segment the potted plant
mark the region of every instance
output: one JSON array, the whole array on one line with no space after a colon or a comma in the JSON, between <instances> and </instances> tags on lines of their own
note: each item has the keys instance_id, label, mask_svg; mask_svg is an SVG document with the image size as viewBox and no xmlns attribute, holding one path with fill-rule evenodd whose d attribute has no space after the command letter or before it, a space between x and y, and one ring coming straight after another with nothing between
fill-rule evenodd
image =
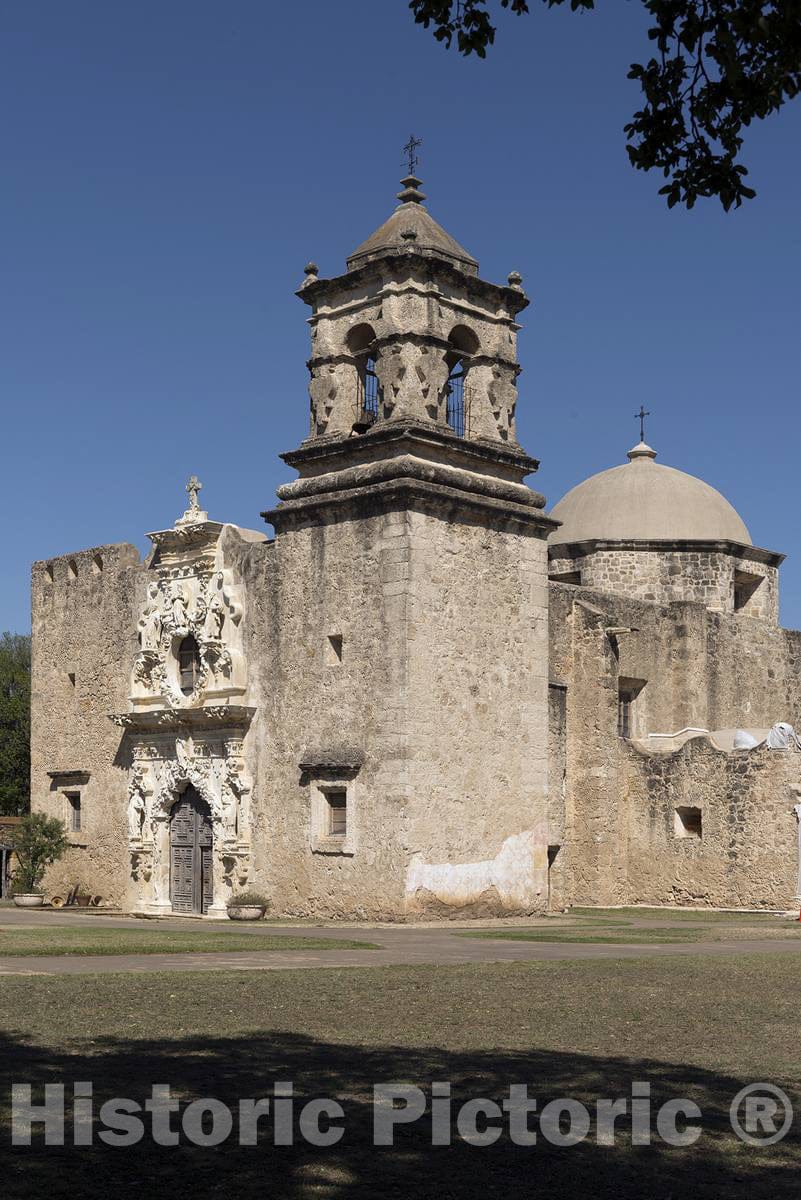
<instances>
[{"instance_id":1,"label":"potted plant","mask_svg":"<svg viewBox=\"0 0 801 1200\"><path fill-rule=\"evenodd\" d=\"M255 891L243 891L232 896L227 905L227 913L230 920L257 920L263 918L270 903L269 899Z\"/></svg>"},{"instance_id":2,"label":"potted plant","mask_svg":"<svg viewBox=\"0 0 801 1200\"><path fill-rule=\"evenodd\" d=\"M41 907L45 901L41 886L46 869L64 855L68 846L65 822L37 813L25 815L18 828L15 839L15 852L17 864L13 879L13 897L15 905L22 907Z\"/></svg>"}]
</instances>

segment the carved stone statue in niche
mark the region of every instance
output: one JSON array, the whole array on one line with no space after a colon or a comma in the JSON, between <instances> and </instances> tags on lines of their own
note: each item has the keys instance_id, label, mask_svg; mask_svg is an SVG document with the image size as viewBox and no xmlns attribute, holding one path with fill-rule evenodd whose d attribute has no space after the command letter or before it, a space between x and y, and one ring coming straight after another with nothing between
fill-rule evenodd
<instances>
[{"instance_id":1,"label":"carved stone statue in niche","mask_svg":"<svg viewBox=\"0 0 801 1200\"><path fill-rule=\"evenodd\" d=\"M226 617L226 607L219 591L214 591L211 596L206 606L203 630L203 640L219 641L222 637L223 629Z\"/></svg>"},{"instance_id":2,"label":"carved stone statue in niche","mask_svg":"<svg viewBox=\"0 0 801 1200\"><path fill-rule=\"evenodd\" d=\"M142 650L156 651L160 647L162 632L162 605L160 589L157 583L153 582L148 585L147 599L138 622L139 639Z\"/></svg>"},{"instance_id":3,"label":"carved stone statue in niche","mask_svg":"<svg viewBox=\"0 0 801 1200\"><path fill-rule=\"evenodd\" d=\"M131 841L138 842L142 839L147 807L146 795L143 776L140 770L135 769L129 788L128 822L129 826L129 837Z\"/></svg>"},{"instance_id":4,"label":"carved stone statue in niche","mask_svg":"<svg viewBox=\"0 0 801 1200\"><path fill-rule=\"evenodd\" d=\"M179 634L188 631L189 623L186 598L180 586L174 582L170 595L170 625L174 633Z\"/></svg>"}]
</instances>

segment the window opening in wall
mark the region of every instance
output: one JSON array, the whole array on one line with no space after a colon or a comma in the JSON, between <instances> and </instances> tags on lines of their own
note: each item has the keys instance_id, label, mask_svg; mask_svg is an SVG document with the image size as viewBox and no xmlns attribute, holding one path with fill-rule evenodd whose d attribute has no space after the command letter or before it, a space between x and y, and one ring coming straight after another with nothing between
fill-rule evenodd
<instances>
[{"instance_id":1,"label":"window opening in wall","mask_svg":"<svg viewBox=\"0 0 801 1200\"><path fill-rule=\"evenodd\" d=\"M735 612L743 611L747 606L764 581L764 577L735 569L734 576L734 602L733 606Z\"/></svg>"},{"instance_id":2,"label":"window opening in wall","mask_svg":"<svg viewBox=\"0 0 801 1200\"><path fill-rule=\"evenodd\" d=\"M68 807L68 823L71 833L80 832L82 812L81 803L81 796L79 792L65 793Z\"/></svg>"},{"instance_id":3,"label":"window opening in wall","mask_svg":"<svg viewBox=\"0 0 801 1200\"><path fill-rule=\"evenodd\" d=\"M580 570L566 572L557 572L549 573L549 580L559 583L577 585L581 585L581 574Z\"/></svg>"},{"instance_id":4,"label":"window opening in wall","mask_svg":"<svg viewBox=\"0 0 801 1200\"><path fill-rule=\"evenodd\" d=\"M181 691L185 695L190 695L196 688L200 673L200 657L198 644L193 636L189 635L181 641L178 653L180 684Z\"/></svg>"},{"instance_id":5,"label":"window opening in wall","mask_svg":"<svg viewBox=\"0 0 801 1200\"><path fill-rule=\"evenodd\" d=\"M93 556L92 563L93 573L98 574L102 573L103 567L103 561L101 555L97 554Z\"/></svg>"},{"instance_id":6,"label":"window opening in wall","mask_svg":"<svg viewBox=\"0 0 801 1200\"><path fill-rule=\"evenodd\" d=\"M68 578L72 579L76 579L78 574L77 564L74 559L70 559L67 564L68 572Z\"/></svg>"},{"instance_id":7,"label":"window opening in wall","mask_svg":"<svg viewBox=\"0 0 801 1200\"><path fill-rule=\"evenodd\" d=\"M68 672L67 675L68 681L73 688L76 686L76 676L74 672Z\"/></svg>"},{"instance_id":8,"label":"window opening in wall","mask_svg":"<svg viewBox=\"0 0 801 1200\"><path fill-rule=\"evenodd\" d=\"M325 789L324 794L327 805L327 815L326 830L327 836L344 838L347 833L347 794L345 789Z\"/></svg>"},{"instance_id":9,"label":"window opening in wall","mask_svg":"<svg viewBox=\"0 0 801 1200\"><path fill-rule=\"evenodd\" d=\"M336 665L342 662L343 654L343 638L341 634L332 634L327 637L326 655L326 659L329 665Z\"/></svg>"},{"instance_id":10,"label":"window opening in wall","mask_svg":"<svg viewBox=\"0 0 801 1200\"><path fill-rule=\"evenodd\" d=\"M624 678L620 678L618 682L618 735L623 738L631 738L636 736L637 730L637 700L645 685L644 681Z\"/></svg>"},{"instance_id":11,"label":"window opening in wall","mask_svg":"<svg viewBox=\"0 0 801 1200\"><path fill-rule=\"evenodd\" d=\"M675 809L674 832L676 837L702 839L702 815L700 807L680 806Z\"/></svg>"},{"instance_id":12,"label":"window opening in wall","mask_svg":"<svg viewBox=\"0 0 801 1200\"><path fill-rule=\"evenodd\" d=\"M45 568L46 574L49 582L54 582L54 570L52 564L48 563Z\"/></svg>"}]
</instances>

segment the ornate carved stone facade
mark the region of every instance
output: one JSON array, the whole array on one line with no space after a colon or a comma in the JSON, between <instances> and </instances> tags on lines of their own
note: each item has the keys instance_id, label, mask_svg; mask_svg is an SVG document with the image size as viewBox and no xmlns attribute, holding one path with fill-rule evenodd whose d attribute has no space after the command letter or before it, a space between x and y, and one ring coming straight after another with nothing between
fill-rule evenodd
<instances>
[{"instance_id":1,"label":"ornate carved stone facade","mask_svg":"<svg viewBox=\"0 0 801 1200\"><path fill-rule=\"evenodd\" d=\"M244 742L253 712L242 704L248 688L241 629L244 610L241 588L225 563L221 524L209 520L196 504L197 481L192 479L195 489L189 509L172 529L149 534L154 547L144 599L136 623L139 645L132 669L129 711L112 715L113 723L124 731L124 752L129 755L127 824L132 879L137 895L136 908L153 913L170 912L170 823L173 806L188 786L193 788L207 805L212 829L212 902L207 910L212 915L223 914L230 894L248 882L251 868L251 778L244 760ZM181 659L188 641L192 676L182 681Z\"/></svg>"}]
</instances>

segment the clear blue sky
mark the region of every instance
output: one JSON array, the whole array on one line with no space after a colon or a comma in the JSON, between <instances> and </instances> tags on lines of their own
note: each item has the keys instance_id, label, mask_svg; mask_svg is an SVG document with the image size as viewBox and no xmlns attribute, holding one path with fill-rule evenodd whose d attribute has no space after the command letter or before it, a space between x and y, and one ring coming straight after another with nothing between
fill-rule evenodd
<instances>
[{"instance_id":1,"label":"clear blue sky","mask_svg":"<svg viewBox=\"0 0 801 1200\"><path fill-rule=\"evenodd\" d=\"M715 201L669 213L656 193L661 180L629 168L621 129L640 97L626 69L646 54L644 10L637 1L605 3L594 15L547 10L536 2L529 18L503 17L495 48L484 63L449 54L413 22L404 0L158 0L5 1L0 11L1 217L0 392L4 403L2 629L27 630L29 562L105 542L145 543L144 531L167 527L184 508L186 476L196 471L206 485L201 496L212 517L254 527L289 471L276 457L307 433L306 308L293 295L309 257L328 275L343 270L345 256L390 214L408 133L424 137L420 164L431 211L481 262L482 276L500 281L517 268L533 301L521 339L520 438L543 465L531 482L555 501L581 478L622 461L638 430L632 416L642 401L653 413L647 432L662 461L701 476L724 492L741 512L758 544L789 553L783 572L783 622L801 626L801 532L799 528L799 235L801 103L750 131L746 159L758 200L726 216Z\"/></svg>"}]
</instances>

